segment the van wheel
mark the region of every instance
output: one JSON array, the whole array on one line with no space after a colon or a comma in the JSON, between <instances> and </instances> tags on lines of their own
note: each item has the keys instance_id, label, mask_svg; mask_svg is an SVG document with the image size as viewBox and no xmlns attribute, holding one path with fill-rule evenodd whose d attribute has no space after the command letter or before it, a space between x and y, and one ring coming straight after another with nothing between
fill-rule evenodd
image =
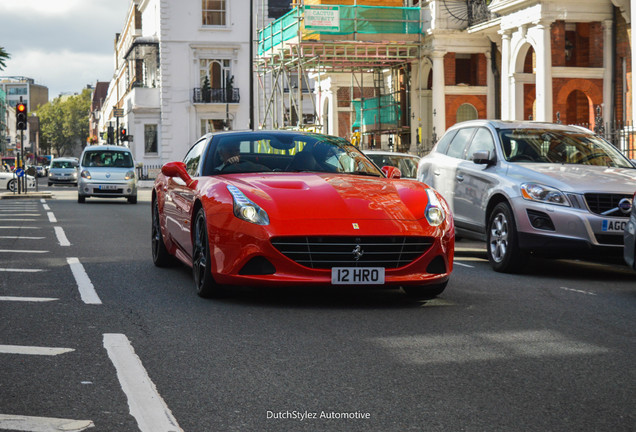
<instances>
[{"instance_id":1,"label":"van wheel","mask_svg":"<svg viewBox=\"0 0 636 432\"><path fill-rule=\"evenodd\" d=\"M85 203L85 196L81 195L78 195L78 203Z\"/></svg>"},{"instance_id":2,"label":"van wheel","mask_svg":"<svg viewBox=\"0 0 636 432\"><path fill-rule=\"evenodd\" d=\"M493 269L498 272L509 273L514 273L520 271L524 265L527 257L527 254L520 250L518 243L518 236L514 216L508 203L503 202L496 205L490 217L487 229L487 255L490 263Z\"/></svg>"},{"instance_id":3,"label":"van wheel","mask_svg":"<svg viewBox=\"0 0 636 432\"><path fill-rule=\"evenodd\" d=\"M127 198L128 203L132 204L136 204L137 202L137 195L133 196L131 196Z\"/></svg>"}]
</instances>

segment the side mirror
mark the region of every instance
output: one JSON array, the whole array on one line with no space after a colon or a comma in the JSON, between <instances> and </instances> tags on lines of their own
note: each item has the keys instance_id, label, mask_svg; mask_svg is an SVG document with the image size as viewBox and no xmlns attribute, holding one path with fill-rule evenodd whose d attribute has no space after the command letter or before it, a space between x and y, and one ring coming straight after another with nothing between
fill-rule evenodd
<instances>
[{"instance_id":1,"label":"side mirror","mask_svg":"<svg viewBox=\"0 0 636 432\"><path fill-rule=\"evenodd\" d=\"M473 162L476 164L480 164L491 165L495 164L496 160L495 155L491 156L491 152L489 151L484 150L482 151L478 151L474 153L473 154Z\"/></svg>"},{"instance_id":2,"label":"side mirror","mask_svg":"<svg viewBox=\"0 0 636 432\"><path fill-rule=\"evenodd\" d=\"M382 171L386 176L388 178L400 179L401 177L401 172L398 167L388 166L383 166L381 169Z\"/></svg>"},{"instance_id":3,"label":"side mirror","mask_svg":"<svg viewBox=\"0 0 636 432\"><path fill-rule=\"evenodd\" d=\"M163 165L161 169L162 174L168 177L177 177L183 180L188 187L192 187L196 186L196 181L194 181L188 173L185 166L184 162L170 162Z\"/></svg>"}]
</instances>

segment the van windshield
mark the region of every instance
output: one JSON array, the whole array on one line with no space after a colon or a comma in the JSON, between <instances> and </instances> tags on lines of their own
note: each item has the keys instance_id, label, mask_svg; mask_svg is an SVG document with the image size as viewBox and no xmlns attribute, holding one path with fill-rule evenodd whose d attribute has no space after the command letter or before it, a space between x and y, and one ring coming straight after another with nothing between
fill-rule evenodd
<instances>
[{"instance_id":1,"label":"van windshield","mask_svg":"<svg viewBox=\"0 0 636 432\"><path fill-rule=\"evenodd\" d=\"M133 168L133 159L131 153L126 151L108 150L97 150L93 151L85 151L82 161L82 166L87 167L110 167Z\"/></svg>"}]
</instances>

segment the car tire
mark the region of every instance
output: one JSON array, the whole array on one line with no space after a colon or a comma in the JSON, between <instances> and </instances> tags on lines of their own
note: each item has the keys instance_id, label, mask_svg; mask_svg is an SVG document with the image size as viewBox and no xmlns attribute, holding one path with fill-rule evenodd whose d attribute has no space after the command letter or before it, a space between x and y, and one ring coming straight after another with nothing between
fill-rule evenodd
<instances>
[{"instance_id":1,"label":"car tire","mask_svg":"<svg viewBox=\"0 0 636 432\"><path fill-rule=\"evenodd\" d=\"M78 194L78 203L85 203L85 198L86 200L85 196L81 195Z\"/></svg>"},{"instance_id":2,"label":"car tire","mask_svg":"<svg viewBox=\"0 0 636 432\"><path fill-rule=\"evenodd\" d=\"M151 241L152 257L154 265L158 267L169 267L176 263L175 259L168 251L162 236L159 215L158 205L155 201L154 207L153 205L152 220Z\"/></svg>"},{"instance_id":3,"label":"car tire","mask_svg":"<svg viewBox=\"0 0 636 432\"><path fill-rule=\"evenodd\" d=\"M49 187L53 185L52 184L51 182L48 182L48 185Z\"/></svg>"},{"instance_id":4,"label":"car tire","mask_svg":"<svg viewBox=\"0 0 636 432\"><path fill-rule=\"evenodd\" d=\"M487 242L486 246L488 259L493 269L498 272L507 273L515 273L521 270L526 260L526 254L520 250L518 242L518 235L515 221L513 213L508 203L503 202L496 205L490 216L487 228Z\"/></svg>"},{"instance_id":5,"label":"car tire","mask_svg":"<svg viewBox=\"0 0 636 432\"><path fill-rule=\"evenodd\" d=\"M133 196L129 196L127 199L128 203L132 204L136 204L137 202L137 195Z\"/></svg>"},{"instance_id":6,"label":"car tire","mask_svg":"<svg viewBox=\"0 0 636 432\"><path fill-rule=\"evenodd\" d=\"M193 248L192 261L193 275L198 296L205 298L218 297L221 293L221 288L214 280L211 271L211 258L205 211L201 208L197 213L194 224L193 239Z\"/></svg>"},{"instance_id":7,"label":"car tire","mask_svg":"<svg viewBox=\"0 0 636 432\"><path fill-rule=\"evenodd\" d=\"M442 283L433 285L415 286L411 286L403 287L403 289L408 296L414 298L425 300L434 298L441 294L445 289L448 283L448 281Z\"/></svg>"},{"instance_id":8,"label":"car tire","mask_svg":"<svg viewBox=\"0 0 636 432\"><path fill-rule=\"evenodd\" d=\"M11 180L10 180L7 185L7 189L12 192L15 192L16 190L16 186L17 184L15 179Z\"/></svg>"}]
</instances>

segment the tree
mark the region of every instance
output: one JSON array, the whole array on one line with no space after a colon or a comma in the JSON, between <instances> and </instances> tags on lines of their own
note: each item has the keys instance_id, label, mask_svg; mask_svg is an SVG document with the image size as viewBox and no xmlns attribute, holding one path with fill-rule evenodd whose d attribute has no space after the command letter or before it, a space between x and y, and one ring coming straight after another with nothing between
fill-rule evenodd
<instances>
[{"instance_id":1,"label":"tree","mask_svg":"<svg viewBox=\"0 0 636 432\"><path fill-rule=\"evenodd\" d=\"M10 54L3 48L5 47L0 46L0 72L2 69L3 71L6 66L6 60L10 59Z\"/></svg>"},{"instance_id":2,"label":"tree","mask_svg":"<svg viewBox=\"0 0 636 432\"><path fill-rule=\"evenodd\" d=\"M37 114L40 119L41 147L50 149L49 154L53 149L60 156L80 156L75 152L80 146L85 144L89 134L89 115L91 100L91 90L85 89L82 94L63 98L59 97L37 109Z\"/></svg>"}]
</instances>

